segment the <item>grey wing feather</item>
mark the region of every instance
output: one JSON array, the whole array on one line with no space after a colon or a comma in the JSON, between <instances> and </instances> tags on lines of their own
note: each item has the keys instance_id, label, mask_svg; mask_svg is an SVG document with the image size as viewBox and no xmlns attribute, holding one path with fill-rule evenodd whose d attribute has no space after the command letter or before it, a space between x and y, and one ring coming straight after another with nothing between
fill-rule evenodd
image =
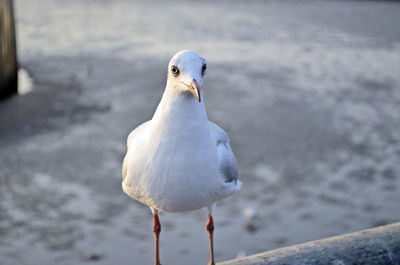
<instances>
[{"instance_id":1,"label":"grey wing feather","mask_svg":"<svg viewBox=\"0 0 400 265\"><path fill-rule=\"evenodd\" d=\"M224 130L213 122L209 122L210 128L211 133L214 138L216 142L219 157L220 169L223 174L225 178L225 182L236 182L238 178L238 171L237 166L236 159L230 145L230 140L228 136Z\"/></svg>"}]
</instances>

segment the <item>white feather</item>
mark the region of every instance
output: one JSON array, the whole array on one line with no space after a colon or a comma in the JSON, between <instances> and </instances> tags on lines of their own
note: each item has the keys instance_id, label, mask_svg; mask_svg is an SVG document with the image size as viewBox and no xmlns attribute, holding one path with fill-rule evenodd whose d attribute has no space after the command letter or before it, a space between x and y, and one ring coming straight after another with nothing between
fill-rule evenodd
<instances>
[{"instance_id":1,"label":"white feather","mask_svg":"<svg viewBox=\"0 0 400 265\"><path fill-rule=\"evenodd\" d=\"M231 195L238 191L241 185L239 181L227 182L226 165L232 170L236 170L236 161L229 144L229 139L224 131L216 125L208 121L204 101L199 102L189 93L176 88L176 83L169 80L162 98L152 119L142 124L129 134L127 143L128 149L123 164L123 189L126 194L156 210L171 212L186 211L193 210L208 206L214 202ZM194 71L190 66L199 67L193 59L193 54L184 54L180 60L185 62L185 56L192 60L186 70L187 75ZM204 61L201 57L197 58Z\"/></svg>"}]
</instances>

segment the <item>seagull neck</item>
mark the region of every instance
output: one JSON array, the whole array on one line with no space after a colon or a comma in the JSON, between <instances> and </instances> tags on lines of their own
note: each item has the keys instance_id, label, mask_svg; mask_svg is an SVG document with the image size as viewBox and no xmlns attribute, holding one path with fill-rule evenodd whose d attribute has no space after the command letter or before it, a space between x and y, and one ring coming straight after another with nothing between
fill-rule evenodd
<instances>
[{"instance_id":1,"label":"seagull neck","mask_svg":"<svg viewBox=\"0 0 400 265\"><path fill-rule=\"evenodd\" d=\"M190 92L181 92L170 89L167 87L153 117L153 120L157 120L165 122L173 119L175 124L198 125L202 125L208 122L207 115L203 99L199 102Z\"/></svg>"}]
</instances>

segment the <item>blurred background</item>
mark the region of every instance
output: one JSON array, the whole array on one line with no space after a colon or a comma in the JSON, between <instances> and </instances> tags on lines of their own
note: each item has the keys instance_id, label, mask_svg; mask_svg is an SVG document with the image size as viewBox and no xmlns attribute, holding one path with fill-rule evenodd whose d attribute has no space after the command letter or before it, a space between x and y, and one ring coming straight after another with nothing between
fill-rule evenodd
<instances>
[{"instance_id":1,"label":"blurred background","mask_svg":"<svg viewBox=\"0 0 400 265\"><path fill-rule=\"evenodd\" d=\"M120 170L128 132L151 117L164 91L168 61L178 50L194 49L209 61L204 91L209 118L222 126L229 133L238 161L242 192L218 203L215 219L216 260L221 261L289 245L400 221L400 1L336 0L224 0L220 1L36 0L14 0L20 74L19 95L0 102L0 264L151 264L153 260L153 242L151 212L122 193ZM162 215L161 256L163 264L206 264L208 260L208 236L205 230L206 210Z\"/></svg>"}]
</instances>

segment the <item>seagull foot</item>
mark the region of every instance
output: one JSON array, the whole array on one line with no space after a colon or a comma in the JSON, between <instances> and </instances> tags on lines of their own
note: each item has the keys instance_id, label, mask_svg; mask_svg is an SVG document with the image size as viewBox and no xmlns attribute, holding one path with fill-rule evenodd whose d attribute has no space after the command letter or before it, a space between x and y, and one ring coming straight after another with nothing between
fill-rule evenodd
<instances>
[{"instance_id":1,"label":"seagull foot","mask_svg":"<svg viewBox=\"0 0 400 265\"><path fill-rule=\"evenodd\" d=\"M206 228L209 234L210 246L210 261L208 265L215 265L214 253L213 240L214 225L212 215L211 217L211 213L208 217L208 219L207 223Z\"/></svg>"}]
</instances>

